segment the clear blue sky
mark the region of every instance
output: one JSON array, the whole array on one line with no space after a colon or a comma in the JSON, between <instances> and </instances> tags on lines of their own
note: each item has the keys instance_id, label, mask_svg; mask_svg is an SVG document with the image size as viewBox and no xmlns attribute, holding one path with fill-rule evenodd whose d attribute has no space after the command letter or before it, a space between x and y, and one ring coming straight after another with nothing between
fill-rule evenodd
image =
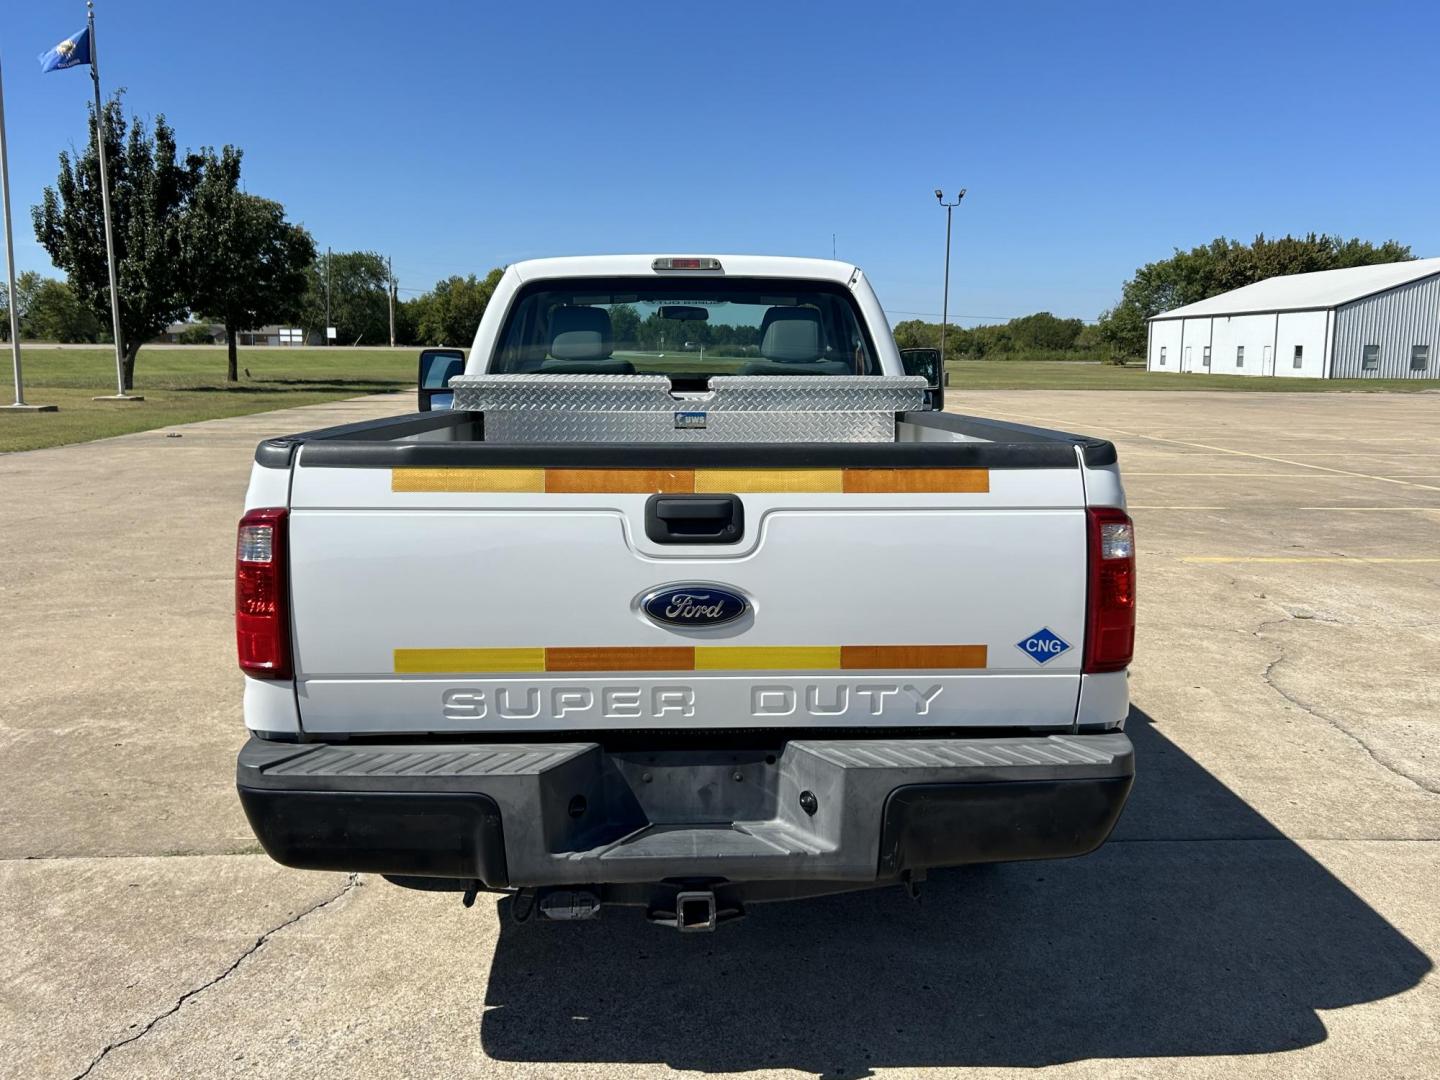
<instances>
[{"instance_id":1,"label":"clear blue sky","mask_svg":"<svg viewBox=\"0 0 1440 1080\"><path fill-rule=\"evenodd\" d=\"M893 318L940 312L944 221L932 189L970 189L956 216L951 312L1006 317L1041 310L1090 318L1113 301L1134 267L1213 237L1314 230L1409 242L1420 255L1440 255L1440 141L1436 137L1440 4L1266 4L806 3L679 5L404 3L97 1L104 88L127 87L127 108L168 117L183 147L232 143L245 149L245 187L279 201L325 245L390 252L402 288L423 289L440 277L540 255L615 251L754 252L828 256L832 247L867 270ZM86 69L41 74L35 56L85 25L81 1L6 3L0 22L20 268L50 269L28 223L28 208L54 178L57 152L85 141Z\"/></svg>"}]
</instances>

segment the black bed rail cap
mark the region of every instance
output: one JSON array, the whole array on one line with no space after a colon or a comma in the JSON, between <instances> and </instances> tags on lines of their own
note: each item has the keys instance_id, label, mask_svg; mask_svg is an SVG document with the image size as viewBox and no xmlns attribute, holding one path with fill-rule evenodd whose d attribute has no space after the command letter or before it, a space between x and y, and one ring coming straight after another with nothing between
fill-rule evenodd
<instances>
[{"instance_id":1,"label":"black bed rail cap","mask_svg":"<svg viewBox=\"0 0 1440 1080\"><path fill-rule=\"evenodd\" d=\"M254 456L255 463L268 468L290 468L297 448L307 443L331 441L382 442L466 423L483 423L482 413L459 410L451 411L417 412L352 423L267 439L258 444Z\"/></svg>"}]
</instances>

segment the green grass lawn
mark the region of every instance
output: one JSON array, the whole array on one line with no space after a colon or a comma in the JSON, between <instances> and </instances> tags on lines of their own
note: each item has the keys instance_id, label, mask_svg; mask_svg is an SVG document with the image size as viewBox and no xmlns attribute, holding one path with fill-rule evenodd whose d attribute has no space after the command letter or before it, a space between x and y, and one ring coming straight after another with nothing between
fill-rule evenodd
<instances>
[{"instance_id":1,"label":"green grass lawn","mask_svg":"<svg viewBox=\"0 0 1440 1080\"><path fill-rule=\"evenodd\" d=\"M415 387L418 349L239 348L240 383L225 383L226 354L223 348L144 348L137 358L134 393L144 395L144 403L92 402L93 395L116 393L114 353L108 348L34 348L23 349L26 402L59 405L58 413L0 413L0 452L34 449L221 417L247 414ZM8 346L1 349L3 405L15 400Z\"/></svg>"},{"instance_id":2,"label":"green grass lawn","mask_svg":"<svg viewBox=\"0 0 1440 1080\"><path fill-rule=\"evenodd\" d=\"M91 401L93 395L115 393L113 352L107 348L30 348L24 350L27 402L60 405L58 414L0 414L0 452L33 449L170 426L199 420L252 413L415 387L417 349L240 348L240 384L226 385L224 348L143 348L137 362L135 391L147 399L137 404ZM1333 380L1149 373L1142 368L1059 362L960 361L950 363L952 395L972 389L1176 390L1235 390L1273 392L1401 391L1440 390L1438 380ZM0 383L5 404L14 399L7 354Z\"/></svg>"}]
</instances>

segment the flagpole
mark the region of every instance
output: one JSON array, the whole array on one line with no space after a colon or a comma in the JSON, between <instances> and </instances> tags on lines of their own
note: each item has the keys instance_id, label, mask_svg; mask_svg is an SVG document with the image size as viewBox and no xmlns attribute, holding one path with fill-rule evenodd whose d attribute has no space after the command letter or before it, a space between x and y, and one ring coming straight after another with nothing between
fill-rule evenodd
<instances>
[{"instance_id":1,"label":"flagpole","mask_svg":"<svg viewBox=\"0 0 1440 1080\"><path fill-rule=\"evenodd\" d=\"M3 206L5 227L9 318L13 365L15 403L4 408L17 411L50 412L57 411L57 407L52 405L29 405L24 399L16 288L16 276L13 245L13 227L12 223L3 91L3 77L0 77L0 187L3 191Z\"/></svg>"},{"instance_id":2,"label":"flagpole","mask_svg":"<svg viewBox=\"0 0 1440 1080\"><path fill-rule=\"evenodd\" d=\"M38 411L38 407L27 405L24 400L20 345L19 340L12 230L3 94L3 78L0 78L0 176L3 180L3 196L6 242L8 301L13 364L15 402L6 408L17 410ZM54 407L50 407L45 411L53 411Z\"/></svg>"},{"instance_id":3,"label":"flagpole","mask_svg":"<svg viewBox=\"0 0 1440 1080\"><path fill-rule=\"evenodd\" d=\"M96 139L99 163L113 327L117 382L117 394L94 399L104 400L143 401L143 396L127 394L124 379L123 357L124 353L121 324L106 158L104 115L99 77L93 0L87 0L90 61L96 108Z\"/></svg>"}]
</instances>

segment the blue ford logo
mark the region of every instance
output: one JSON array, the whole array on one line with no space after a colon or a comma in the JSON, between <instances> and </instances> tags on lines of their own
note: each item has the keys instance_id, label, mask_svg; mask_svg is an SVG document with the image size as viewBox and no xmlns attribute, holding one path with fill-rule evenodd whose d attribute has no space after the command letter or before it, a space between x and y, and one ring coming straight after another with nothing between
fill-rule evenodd
<instances>
[{"instance_id":1,"label":"blue ford logo","mask_svg":"<svg viewBox=\"0 0 1440 1080\"><path fill-rule=\"evenodd\" d=\"M682 584L660 588L646 594L641 601L641 609L647 617L658 623L671 626L704 628L730 623L744 615L749 609L749 603L743 595L725 588L708 584Z\"/></svg>"}]
</instances>

